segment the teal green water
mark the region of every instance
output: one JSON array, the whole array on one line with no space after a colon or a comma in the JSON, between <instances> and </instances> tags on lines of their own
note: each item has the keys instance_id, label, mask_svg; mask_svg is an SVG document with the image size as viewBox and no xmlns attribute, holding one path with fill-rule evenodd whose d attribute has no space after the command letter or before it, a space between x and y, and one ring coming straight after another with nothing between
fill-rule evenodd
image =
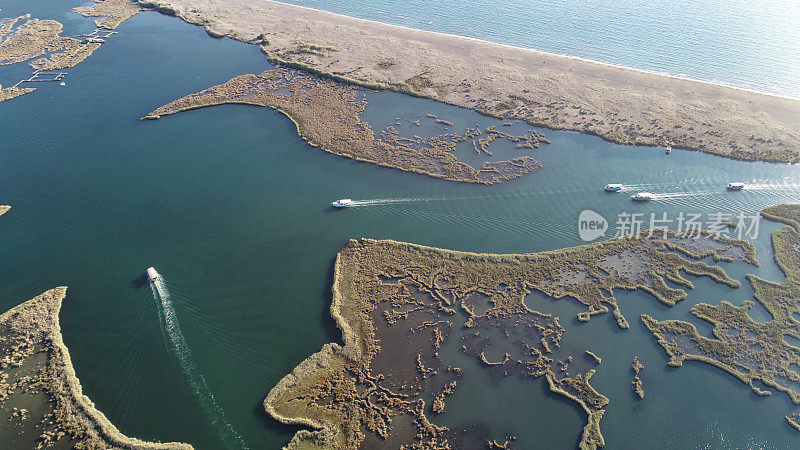
<instances>
[{"instance_id":1,"label":"teal green water","mask_svg":"<svg viewBox=\"0 0 800 450\"><path fill-rule=\"evenodd\" d=\"M78 67L71 69L65 87L42 85L39 91L0 105L0 202L14 207L0 222L0 310L61 284L70 286L61 314L63 334L85 392L124 433L146 439L187 441L203 449L223 446L161 334L153 295L140 281L146 266L155 266L167 281L188 347L224 415L251 448L274 448L288 441L295 429L275 423L264 414L261 403L268 390L301 360L340 336L328 314L332 259L351 237L389 238L454 249L493 252L541 251L579 244L577 216L584 207L598 211L613 222L620 212L755 212L767 205L797 200L800 167L738 162L690 152L618 146L575 133L545 132L553 143L533 152L545 167L521 179L489 187L458 184L373 166L330 155L303 143L290 120L269 109L232 105L184 113L153 122L136 119L162 104L243 73L259 72L269 67L256 47L207 37L203 30L154 13L144 13L123 24L116 36ZM587 347L604 357L593 384L612 400L601 427L610 447L794 447L798 436L782 419L791 408L786 396L759 398L733 377L696 363L674 370L637 319L644 312L659 318L687 318L691 304L726 299L739 304L753 294L748 285L736 290L698 279L688 299L670 310L642 293L617 293L632 330L620 332L609 315L578 325L573 318L580 308L568 301L529 300L529 306L561 315L567 327L565 342L579 355ZM581 410L547 392L539 380L493 382L476 374L454 398L442 420L454 424L482 420L494 427L519 426L520 441L573 447L585 422ZM377 127L431 113L456 123L455 129L478 123L484 128L496 121L453 107L391 93L370 94L365 119ZM68 11L73 2L2 0L3 17L28 11L65 21L69 33L92 28ZM778 226L762 221L757 244L761 268L725 264L727 272L739 279L751 271L774 281L782 277L770 258L768 233ZM605 194L602 185L620 181L666 195L648 204L633 204L626 194ZM637 403L630 394L630 361L636 353L647 367L643 373L647 398ZM9 85L31 70L25 65L0 67L0 84ZM332 211L328 202L343 197L371 201L368 206ZM749 181L754 189L731 194L723 188L728 181ZM520 150L498 145L494 157L516 156ZM480 163L468 150L458 150L469 163ZM523 133L528 127L517 124L510 129Z\"/></svg>"}]
</instances>

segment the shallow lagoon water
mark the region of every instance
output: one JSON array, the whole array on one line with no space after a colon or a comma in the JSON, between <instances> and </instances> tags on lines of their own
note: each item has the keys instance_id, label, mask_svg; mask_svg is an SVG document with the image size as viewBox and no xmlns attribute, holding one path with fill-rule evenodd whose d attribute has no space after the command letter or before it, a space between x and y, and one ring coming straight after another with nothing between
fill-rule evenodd
<instances>
[{"instance_id":1,"label":"shallow lagoon water","mask_svg":"<svg viewBox=\"0 0 800 450\"><path fill-rule=\"evenodd\" d=\"M531 152L545 167L521 179L487 187L453 183L348 160L308 147L287 118L269 109L231 105L188 112L153 122L137 119L164 103L244 73L257 73L269 67L256 47L208 37L203 30L155 13L144 13L123 24L116 36L67 76L66 87L42 84L39 91L0 105L0 202L14 206L0 221L0 308L4 310L58 284L70 286L61 314L63 334L85 392L124 433L146 439L187 441L203 449L222 445L166 346L158 328L156 304L140 277L147 266L154 265L168 282L186 341L226 417L252 448L274 448L288 441L295 429L272 422L260 406L268 390L307 356L340 336L328 314L332 260L350 237L388 238L461 250L493 252L542 251L580 244L576 222L580 210L591 207L613 222L619 212L755 212L765 206L797 199L800 167L738 162L691 152L617 146L587 135L544 130L551 143ZM686 319L692 303L728 299L739 305L753 293L746 284L737 290L693 278L697 289L672 310L642 293L618 293L622 309L633 328L619 332L609 314L578 325L573 318L580 308L570 301L531 300L529 306L562 315L567 331L565 341L581 352L587 344L604 359L592 384L612 400L601 427L609 446L791 446L798 437L782 418L791 408L786 396L756 397L746 385L715 369L691 363L680 369L666 368L666 357L638 321L639 314ZM525 423L545 434L543 441L567 446L577 442L585 417L571 403L548 394L539 380L507 380L496 391L500 398L541 407L528 416L498 417L498 421ZM377 124L403 114L435 114L460 126L497 122L466 110L392 93L375 93L364 116ZM782 279L769 251L768 232L779 226L762 221L757 245L761 268L724 264L737 280L752 272L773 280ZM607 182L625 182L655 192L680 194L647 204L633 204L626 193L606 194L601 187ZM483 417L493 403L490 396L462 399L454 395L447 417ZM636 353L647 367L643 373L647 398L639 403L631 398L629 364ZM44 1L3 0L0 14L7 17L35 7L45 19ZM343 197L372 201L370 205L343 211L331 210L328 202ZM27 65L0 67L0 84L11 85ZM731 194L723 188L728 181L753 181L760 188ZM68 1L53 4L50 18L70 17Z\"/></svg>"}]
</instances>

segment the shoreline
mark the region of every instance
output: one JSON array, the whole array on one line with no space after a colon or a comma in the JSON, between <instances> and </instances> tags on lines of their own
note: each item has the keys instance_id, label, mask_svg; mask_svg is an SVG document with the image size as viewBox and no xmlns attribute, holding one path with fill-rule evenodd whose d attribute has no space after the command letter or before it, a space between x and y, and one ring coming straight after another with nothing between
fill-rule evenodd
<instances>
[{"instance_id":1,"label":"shoreline","mask_svg":"<svg viewBox=\"0 0 800 450\"><path fill-rule=\"evenodd\" d=\"M550 53L466 37L417 29L266 0L251 5L243 0L138 0L140 5L203 27L211 38L227 37L259 46L271 63L369 89L389 90L442 102L502 119L521 120L533 126L591 134L620 145L663 146L699 151L739 160L790 163L800 163L800 100L736 87L666 75L576 57Z\"/></svg>"},{"instance_id":2,"label":"shoreline","mask_svg":"<svg viewBox=\"0 0 800 450\"><path fill-rule=\"evenodd\" d=\"M526 47L451 33L421 29L392 23L341 14L321 9L273 0L260 0L264 1L270 1L319 13L330 14L347 19L352 19L385 26L394 27L409 31L423 33L431 33L454 38L471 40L480 43L505 47L509 49L536 52L550 56L570 59L582 62L598 64L613 68L640 72L644 74L659 76L684 81L707 84L707 85L728 88L750 93L769 96L781 99L800 101L800 95L795 97L757 90L734 85L719 81L707 81L658 71L622 65L604 61L596 60L575 55L551 52L534 48Z\"/></svg>"},{"instance_id":3,"label":"shoreline","mask_svg":"<svg viewBox=\"0 0 800 450\"><path fill-rule=\"evenodd\" d=\"M62 443L61 439L73 442L76 447L83 446L90 448L129 448L163 450L192 450L192 445L175 442L148 442L123 434L95 405L83 392L82 387L73 367L69 351L64 342L61 332L59 316L67 288L62 286L47 291L0 314L0 323L4 330L0 335L0 355L6 353L5 358L0 361L0 379L2 383L14 381L5 386L5 397L0 397L0 403L16 400L23 396L46 394L38 399L45 403L50 412L40 423L52 414L52 421L41 430L36 430L22 438L51 444ZM27 410L23 409L17 423L10 425L15 426L28 420ZM32 413L30 420L37 420L40 414ZM36 357L42 353L46 354L45 359ZM24 373L35 374L32 378Z\"/></svg>"},{"instance_id":4,"label":"shoreline","mask_svg":"<svg viewBox=\"0 0 800 450\"><path fill-rule=\"evenodd\" d=\"M555 299L573 299L589 308L575 317L584 323L597 314L611 313L621 330L629 327L614 297L604 297L601 292L641 289L669 307L682 300L693 285L682 273L711 280L736 288L739 282L729 278L722 267L701 262L710 255L715 262L736 260L755 265L754 248L745 242L704 235L710 241L686 247L657 238L617 239L543 252L516 254L471 253L391 240L353 239L337 254L333 272L330 313L341 333L341 342L328 343L293 368L269 390L262 406L276 422L306 426L294 434L286 449L300 448L311 443L324 448L354 448L365 442L386 443L402 437L403 430L393 429L391 420L376 427L364 425L372 410L385 414L380 401L397 408L395 401L362 399L347 381L352 374L361 374L352 383L374 383L373 388L402 393L408 383L417 383L437 368L441 376L451 373L448 362L440 360L438 350L453 330L461 330L462 351L478 359L484 370L514 373L524 367L525 375L545 379L550 390L579 405L587 415L581 438L581 448L597 448L606 445L599 426L609 400L589 384L601 357L584 349L578 354L592 354L595 363L576 372L556 371L559 343L564 330L556 317L538 312L525 304L525 295L535 290ZM528 361L529 354L507 357L501 362L489 362L484 355L485 345L469 337L470 330L497 327L518 330L528 329L519 323L533 317L549 321L528 328L541 331L542 336L525 335L526 340L542 343L536 358ZM608 272L608 279L587 282L569 270L601 273L585 265L591 260L603 260L630 251L651 259L642 260L640 271L657 270L650 282L621 268ZM392 326L417 330L444 322L451 324L428 340L394 342L398 335L386 331ZM401 442L426 443L425 429L436 429L436 437L456 438L460 430L440 427L429 421L427 404L423 402L414 423L426 424L414 440ZM475 291L492 299L485 311L478 313L465 302ZM433 408L433 414L444 411L444 397L457 388L454 383L451 390L439 397L441 409ZM455 310L466 312L468 320L461 327ZM669 250L682 254L677 260L663 259ZM678 290L667 287L662 277L682 286ZM410 412L400 408L395 419ZM401 401L418 402L413 395ZM728 244L717 249L710 242ZM429 297L418 297L413 292L426 293ZM413 307L415 318L404 307ZM383 440L370 434L374 430ZM341 400L329 403L329 397ZM428 298L434 303L425 306Z\"/></svg>"}]
</instances>

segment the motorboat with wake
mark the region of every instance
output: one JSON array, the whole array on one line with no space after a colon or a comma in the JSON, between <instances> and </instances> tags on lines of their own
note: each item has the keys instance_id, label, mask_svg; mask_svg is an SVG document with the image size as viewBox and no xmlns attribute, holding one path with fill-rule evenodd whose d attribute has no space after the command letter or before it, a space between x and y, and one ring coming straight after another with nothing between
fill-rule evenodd
<instances>
[{"instance_id":1,"label":"motorboat with wake","mask_svg":"<svg viewBox=\"0 0 800 450\"><path fill-rule=\"evenodd\" d=\"M727 185L727 190L738 191L744 189L745 185L745 183L737 182L732 182Z\"/></svg>"},{"instance_id":2,"label":"motorboat with wake","mask_svg":"<svg viewBox=\"0 0 800 450\"><path fill-rule=\"evenodd\" d=\"M147 277L150 284L154 284L160 277L160 276L157 271L152 267L148 267L146 273L147 273Z\"/></svg>"},{"instance_id":3,"label":"motorboat with wake","mask_svg":"<svg viewBox=\"0 0 800 450\"><path fill-rule=\"evenodd\" d=\"M605 191L612 192L619 192L624 188L623 184L610 183L612 184L607 184L605 187Z\"/></svg>"},{"instance_id":4,"label":"motorboat with wake","mask_svg":"<svg viewBox=\"0 0 800 450\"><path fill-rule=\"evenodd\" d=\"M331 203L333 207L340 208L346 208L353 207L354 203L352 199L340 199Z\"/></svg>"},{"instance_id":5,"label":"motorboat with wake","mask_svg":"<svg viewBox=\"0 0 800 450\"><path fill-rule=\"evenodd\" d=\"M649 192L640 192L631 196L631 199L635 201L647 201L652 200L653 196L653 194Z\"/></svg>"}]
</instances>

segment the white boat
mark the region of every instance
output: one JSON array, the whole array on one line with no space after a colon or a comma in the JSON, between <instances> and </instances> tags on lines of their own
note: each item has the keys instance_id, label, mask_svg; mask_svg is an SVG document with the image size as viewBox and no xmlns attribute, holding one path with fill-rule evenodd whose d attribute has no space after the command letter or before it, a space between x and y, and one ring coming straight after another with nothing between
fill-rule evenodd
<instances>
[{"instance_id":1,"label":"white boat","mask_svg":"<svg viewBox=\"0 0 800 450\"><path fill-rule=\"evenodd\" d=\"M613 184L608 184L605 186L605 190L611 192L620 192L623 188L623 184L619 184L611 183Z\"/></svg>"},{"instance_id":2,"label":"white boat","mask_svg":"<svg viewBox=\"0 0 800 450\"><path fill-rule=\"evenodd\" d=\"M154 268L155 267L149 267L147 270L147 275L148 281L152 284L154 284L160 277L160 276Z\"/></svg>"},{"instance_id":3,"label":"white boat","mask_svg":"<svg viewBox=\"0 0 800 450\"><path fill-rule=\"evenodd\" d=\"M60 86L66 86L66 83L62 81L61 83L60 81Z\"/></svg>"},{"instance_id":4,"label":"white boat","mask_svg":"<svg viewBox=\"0 0 800 450\"><path fill-rule=\"evenodd\" d=\"M673 148L669 145L667 145L666 148L666 152L665 152L667 155L671 153L672 149Z\"/></svg>"},{"instance_id":5,"label":"white boat","mask_svg":"<svg viewBox=\"0 0 800 450\"><path fill-rule=\"evenodd\" d=\"M352 199L341 199L333 202L332 201L332 206L336 207L337 208L346 208L354 206L354 203Z\"/></svg>"},{"instance_id":6,"label":"white boat","mask_svg":"<svg viewBox=\"0 0 800 450\"><path fill-rule=\"evenodd\" d=\"M736 191L744 189L745 185L745 183L737 182L732 182L727 185L727 189L730 190L734 190Z\"/></svg>"},{"instance_id":7,"label":"white boat","mask_svg":"<svg viewBox=\"0 0 800 450\"><path fill-rule=\"evenodd\" d=\"M640 192L631 196L631 199L635 201L648 201L652 199L653 198L653 194L649 192Z\"/></svg>"}]
</instances>

